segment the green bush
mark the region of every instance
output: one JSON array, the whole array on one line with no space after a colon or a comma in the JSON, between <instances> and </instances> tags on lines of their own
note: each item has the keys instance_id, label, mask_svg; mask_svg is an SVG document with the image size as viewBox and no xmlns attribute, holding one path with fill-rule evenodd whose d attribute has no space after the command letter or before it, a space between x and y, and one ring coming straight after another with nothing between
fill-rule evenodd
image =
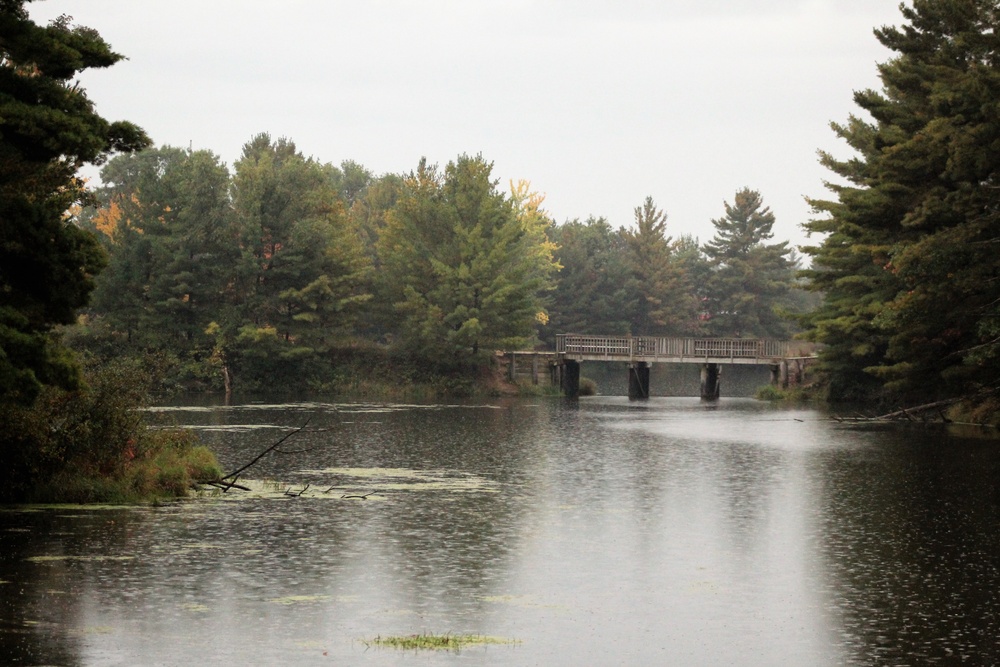
<instances>
[{"instance_id":1,"label":"green bush","mask_svg":"<svg viewBox=\"0 0 1000 667\"><path fill-rule=\"evenodd\" d=\"M120 360L103 366L85 368L86 386L80 390L69 392L47 387L31 407L9 404L0 405L0 428L5 435L0 451L0 501L91 502L134 502L168 496L184 495L194 483L216 478L220 475L213 454L199 445L191 433L177 430L149 430L140 408L148 404L151 382L149 372L136 361Z\"/></svg>"},{"instance_id":2,"label":"green bush","mask_svg":"<svg viewBox=\"0 0 1000 667\"><path fill-rule=\"evenodd\" d=\"M784 400L786 394L781 389L774 385L765 385L758 388L755 393L755 398L759 400L770 401Z\"/></svg>"},{"instance_id":3,"label":"green bush","mask_svg":"<svg viewBox=\"0 0 1000 667\"><path fill-rule=\"evenodd\" d=\"M826 399L821 385L811 385L805 386L799 385L791 386L785 389L780 388L774 385L764 385L755 391L755 398L759 400L772 401L796 402L801 403L819 401Z\"/></svg>"}]
</instances>

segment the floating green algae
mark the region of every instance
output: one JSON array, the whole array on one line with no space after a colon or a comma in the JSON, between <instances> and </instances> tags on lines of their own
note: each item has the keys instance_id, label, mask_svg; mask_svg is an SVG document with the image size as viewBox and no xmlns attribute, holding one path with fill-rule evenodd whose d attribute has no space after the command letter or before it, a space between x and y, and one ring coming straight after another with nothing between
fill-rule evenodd
<instances>
[{"instance_id":1,"label":"floating green algae","mask_svg":"<svg viewBox=\"0 0 1000 667\"><path fill-rule=\"evenodd\" d=\"M329 599L331 597L327 595L296 595L294 596L289 596L268 600L268 602L284 605L293 605L297 604L317 602Z\"/></svg>"},{"instance_id":2,"label":"floating green algae","mask_svg":"<svg viewBox=\"0 0 1000 667\"><path fill-rule=\"evenodd\" d=\"M421 470L402 468L360 468L334 468L302 470L298 474L309 477L310 481L292 484L271 480L238 479L238 486L228 490L214 489L202 492L202 497L222 500L259 499L293 500L298 499L362 500L379 501L398 493L436 491L455 493L498 493L500 484L481 476L456 471L440 470Z\"/></svg>"},{"instance_id":3,"label":"floating green algae","mask_svg":"<svg viewBox=\"0 0 1000 667\"><path fill-rule=\"evenodd\" d=\"M82 556L82 555L51 555L47 556L34 556L26 558L27 561L37 563L44 563L66 561L89 562L116 561L125 561L134 560L135 556L119 556L97 555Z\"/></svg>"},{"instance_id":4,"label":"floating green algae","mask_svg":"<svg viewBox=\"0 0 1000 667\"><path fill-rule=\"evenodd\" d=\"M520 644L519 640L507 638L470 634L413 634L411 635L377 637L362 641L367 646L391 648L402 650L446 650L455 651L474 646Z\"/></svg>"}]
</instances>

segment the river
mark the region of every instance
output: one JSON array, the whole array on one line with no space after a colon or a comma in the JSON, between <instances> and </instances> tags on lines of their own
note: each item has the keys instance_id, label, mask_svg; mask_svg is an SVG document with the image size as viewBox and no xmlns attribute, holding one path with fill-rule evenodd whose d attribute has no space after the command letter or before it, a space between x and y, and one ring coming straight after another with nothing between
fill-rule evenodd
<instances>
[{"instance_id":1,"label":"river","mask_svg":"<svg viewBox=\"0 0 1000 667\"><path fill-rule=\"evenodd\" d=\"M574 401L553 398L422 405L300 403L161 407L153 418L196 428L228 469L236 468L297 426L308 425L245 474L250 491L236 491L147 508L25 507L0 510L0 663L15 665L745 665L1000 665L1000 453L994 440L932 428L841 424L814 410L779 407L747 399L655 398L644 402L595 396ZM375 638L410 634L479 634L505 641L451 652L402 651L373 644Z\"/></svg>"}]
</instances>

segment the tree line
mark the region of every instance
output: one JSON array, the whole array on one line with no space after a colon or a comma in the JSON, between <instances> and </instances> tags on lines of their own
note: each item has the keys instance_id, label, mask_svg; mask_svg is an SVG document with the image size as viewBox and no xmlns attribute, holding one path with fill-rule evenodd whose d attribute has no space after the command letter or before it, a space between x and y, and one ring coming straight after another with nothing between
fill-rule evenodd
<instances>
[{"instance_id":1,"label":"tree line","mask_svg":"<svg viewBox=\"0 0 1000 667\"><path fill-rule=\"evenodd\" d=\"M103 167L95 205L78 210L75 223L99 237L108 257L85 317L71 334L77 343L109 354L149 350L168 353L190 380L218 383L222 378L253 389L280 382L319 387L336 378L344 350L372 344L390 348L436 373L482 366L496 350L523 349L551 343L556 333L786 337L793 327L784 314L802 305L793 250L785 243L769 243L775 218L756 191L741 189L714 225L716 236L703 246L690 236L674 240L666 233L666 214L649 198L635 210L635 225L613 229L606 220L593 218L556 225L542 207L544 199L524 180L502 190L485 157L462 155L441 169L422 160L411 173L376 176L357 163L325 164L304 155L292 141L264 133L247 142L231 173L212 152L165 147L114 157Z\"/></svg>"},{"instance_id":2,"label":"tree line","mask_svg":"<svg viewBox=\"0 0 1000 667\"><path fill-rule=\"evenodd\" d=\"M17 0L2 6L0 83L0 397L29 405L45 385L71 390L80 386L79 368L64 340L105 358L132 351L165 354L193 381L210 383L227 371L246 386L335 377L345 361L380 346L417 359L426 368L475 367L495 349L545 344L557 332L786 337L797 326L823 347L821 369L833 400L914 400L992 395L998 390L997 358L1000 353L997 172L1000 139L996 0L916 0L902 7L904 26L879 28L874 35L896 55L879 66L883 87L854 94L862 113L832 127L854 153L847 160L820 153L833 176L830 198L811 201L817 216L804 226L817 240L804 250L812 263L796 276L797 259L787 244L771 242L772 217L759 192L744 188L727 202L708 242L668 235L666 215L650 198L636 207L634 224L616 228L601 218L554 223L526 182L501 189L486 158L462 155L442 168L422 162L408 174L374 175L353 161L334 166L303 156L291 141L262 135L250 139L231 172L210 152L157 147L134 124L103 120L73 79L83 69L109 66L119 59L95 32L61 19L46 29L33 25ZM105 163L102 187L90 194L75 175L81 165ZM812 290L816 308L796 289Z\"/></svg>"}]
</instances>

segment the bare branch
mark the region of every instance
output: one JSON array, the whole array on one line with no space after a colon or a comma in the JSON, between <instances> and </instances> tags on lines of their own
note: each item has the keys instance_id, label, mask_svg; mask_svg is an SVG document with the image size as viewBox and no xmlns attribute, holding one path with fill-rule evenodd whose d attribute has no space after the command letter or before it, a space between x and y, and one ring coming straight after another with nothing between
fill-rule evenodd
<instances>
[{"instance_id":1,"label":"bare branch","mask_svg":"<svg viewBox=\"0 0 1000 667\"><path fill-rule=\"evenodd\" d=\"M254 465L269 453L276 449L284 442L307 427L311 419L311 416L303 425L295 429L284 436L276 442L268 447L247 464L233 472L221 478L221 481L236 477L240 474Z\"/></svg>"}]
</instances>

